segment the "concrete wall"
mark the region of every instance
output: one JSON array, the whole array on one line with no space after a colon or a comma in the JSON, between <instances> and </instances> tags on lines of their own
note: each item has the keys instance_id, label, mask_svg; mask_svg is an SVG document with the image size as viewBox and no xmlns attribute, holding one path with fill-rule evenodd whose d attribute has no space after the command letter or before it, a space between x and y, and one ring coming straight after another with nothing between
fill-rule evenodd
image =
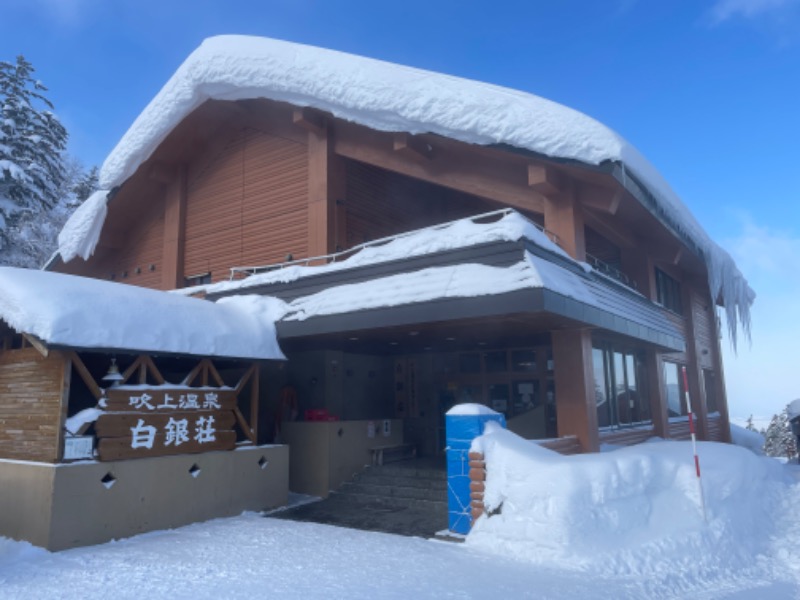
<instances>
[{"instance_id":1,"label":"concrete wall","mask_svg":"<svg viewBox=\"0 0 800 600\"><path fill-rule=\"evenodd\" d=\"M174 527L213 518L237 515L246 510L261 510L286 505L288 492L289 450L287 446L264 446L239 449L235 451L151 458L114 462L87 462L54 466L0 462L0 534L55 550L100 543L149 531ZM109 472L115 479L114 484L107 488L101 481ZM201 469L195 478L189 471L195 464ZM264 468L258 463L263 457L267 462Z\"/></svg>"},{"instance_id":2,"label":"concrete wall","mask_svg":"<svg viewBox=\"0 0 800 600\"><path fill-rule=\"evenodd\" d=\"M0 460L0 535L18 540L26 540L35 545L47 547L49 538L54 479L56 468L51 464L4 460Z\"/></svg>"},{"instance_id":3,"label":"concrete wall","mask_svg":"<svg viewBox=\"0 0 800 600\"><path fill-rule=\"evenodd\" d=\"M291 456L289 488L294 492L324 497L371 463L370 448L403 444L403 421L398 419L390 419L391 434L383 437L381 429L383 420L374 420L376 435L371 439L368 434L370 420L322 422L295 422L284 424L284 440L290 445Z\"/></svg>"}]
</instances>

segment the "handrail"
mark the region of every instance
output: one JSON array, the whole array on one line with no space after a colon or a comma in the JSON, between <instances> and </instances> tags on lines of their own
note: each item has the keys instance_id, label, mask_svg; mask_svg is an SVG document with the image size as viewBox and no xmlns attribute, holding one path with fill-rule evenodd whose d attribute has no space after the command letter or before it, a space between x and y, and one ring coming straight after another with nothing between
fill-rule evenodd
<instances>
[{"instance_id":1,"label":"handrail","mask_svg":"<svg viewBox=\"0 0 800 600\"><path fill-rule=\"evenodd\" d=\"M509 208L505 208L473 216L405 232L366 242L345 250L333 253L269 264L268 265L231 267L229 280L233 280L238 277L248 277L255 274L271 271L297 265L307 266L311 263L325 262L330 263L350 256L364 249L384 245L396 240L401 239L426 231L442 229L450 226L458 222L468 220L473 222L494 217L500 218L518 211ZM535 222L526 219L556 244L560 245L557 235Z\"/></svg>"}]
</instances>

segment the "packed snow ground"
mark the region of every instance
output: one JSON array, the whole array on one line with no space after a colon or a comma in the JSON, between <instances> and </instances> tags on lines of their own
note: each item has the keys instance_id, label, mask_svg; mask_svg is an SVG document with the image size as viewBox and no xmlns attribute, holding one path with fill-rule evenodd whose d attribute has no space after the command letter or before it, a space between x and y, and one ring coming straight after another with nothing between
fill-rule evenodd
<instances>
[{"instance_id":1,"label":"packed snow ground","mask_svg":"<svg viewBox=\"0 0 800 600\"><path fill-rule=\"evenodd\" d=\"M265 518L255 513L149 534L93 547L50 553L23 543L0 538L0 596L5 600L36 598L190 598L194 600L236 596L292 598L601 598L630 599L689 598L789 599L800 596L800 485L797 465L785 465L734 446L706 443L700 445L709 522L702 520L689 442L655 442L600 454L562 457L501 430L488 431L479 443L489 463L486 503L491 507L503 504L501 514L479 521L464 545Z\"/></svg>"}]
</instances>

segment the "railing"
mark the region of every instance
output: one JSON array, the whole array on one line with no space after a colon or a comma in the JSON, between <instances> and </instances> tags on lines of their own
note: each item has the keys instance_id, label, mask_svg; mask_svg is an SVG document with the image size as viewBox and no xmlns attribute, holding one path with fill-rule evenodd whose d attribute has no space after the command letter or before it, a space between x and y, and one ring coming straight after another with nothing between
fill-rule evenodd
<instances>
[{"instance_id":1,"label":"railing","mask_svg":"<svg viewBox=\"0 0 800 600\"><path fill-rule=\"evenodd\" d=\"M313 263L318 264L331 263L345 259L364 249L385 245L396 240L406 238L425 231L433 231L446 228L458 222L468 220L474 223L496 217L496 221L512 213L517 213L512 209L506 208L473 216L466 219L459 219L398 234L363 243L348 249L334 253L287 261L265 265L236 267L230 268L230 280L238 279L244 277L297 265L306 266ZM542 226L532 221L526 219L532 225L548 236L551 241L560 246L557 235L547 230Z\"/></svg>"},{"instance_id":2,"label":"railing","mask_svg":"<svg viewBox=\"0 0 800 600\"><path fill-rule=\"evenodd\" d=\"M586 254L586 262L595 270L619 282L632 289L636 289L635 285L625 273L614 267L587 253Z\"/></svg>"}]
</instances>

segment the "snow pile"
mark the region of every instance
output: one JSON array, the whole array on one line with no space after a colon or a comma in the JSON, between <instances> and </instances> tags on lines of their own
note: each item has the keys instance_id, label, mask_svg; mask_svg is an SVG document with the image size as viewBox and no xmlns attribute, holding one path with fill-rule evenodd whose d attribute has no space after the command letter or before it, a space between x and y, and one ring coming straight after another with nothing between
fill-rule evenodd
<instances>
[{"instance_id":1,"label":"snow pile","mask_svg":"<svg viewBox=\"0 0 800 600\"><path fill-rule=\"evenodd\" d=\"M446 415L453 416L463 416L496 415L501 414L482 404L472 403L462 403L456 405L447 411Z\"/></svg>"},{"instance_id":2,"label":"snow pile","mask_svg":"<svg viewBox=\"0 0 800 600\"><path fill-rule=\"evenodd\" d=\"M712 297L722 297L726 307L729 327L735 341L737 319L749 333L749 307L755 296L730 256L713 242L657 170L630 144L609 128L582 113L531 94L487 84L324 49L264 38L241 36L220 36L207 39L191 54L131 126L104 163L100 176L100 187L109 191L122 184L151 154L181 120L208 99L230 100L265 98L318 109L377 130L432 133L474 144L505 144L545 155L596 165L610 161L623 166L623 177L628 173L645 187L654 212L701 251L707 264ZM88 236L82 240L66 235L63 258L91 254L97 242ZM91 220L84 214L81 218L95 223L103 221L98 205ZM80 228L70 225L72 233Z\"/></svg>"},{"instance_id":3,"label":"snow pile","mask_svg":"<svg viewBox=\"0 0 800 600\"><path fill-rule=\"evenodd\" d=\"M257 296L243 296L216 303L118 283L42 271L0 267L0 318L16 331L33 335L49 345L91 349L123 350L256 359L284 359L277 343L273 316L280 311L281 301Z\"/></svg>"},{"instance_id":4,"label":"snow pile","mask_svg":"<svg viewBox=\"0 0 800 600\"><path fill-rule=\"evenodd\" d=\"M783 466L735 446L712 443L698 444L709 523L703 520L690 442L655 441L602 454L562 456L523 439L493 424L487 424L486 433L473 443L473 448L485 453L487 468L485 503L490 515L479 518L467 539L469 545L546 566L557 566L612 575L633 575L672 570L675 577L699 577L705 572L724 570L734 572L751 567L754 558L767 550L770 534L774 532L775 512L788 488Z\"/></svg>"},{"instance_id":5,"label":"snow pile","mask_svg":"<svg viewBox=\"0 0 800 600\"><path fill-rule=\"evenodd\" d=\"M492 222L474 222L482 216L467 218L399 235L380 245L376 241L343 260L322 265L294 265L254 275L242 280L228 281L176 291L180 293L194 293L199 290L212 294L277 283L288 283L304 277L392 261L486 243L502 241L517 241L524 238L549 251L578 264L559 247L549 239L545 233L530 221L515 211L508 210L498 219ZM492 213L483 216L488 218ZM584 264L582 268L590 268Z\"/></svg>"},{"instance_id":6,"label":"snow pile","mask_svg":"<svg viewBox=\"0 0 800 600\"><path fill-rule=\"evenodd\" d=\"M731 423L730 426L731 437L734 444L748 449L758 455L764 455L765 437L760 433Z\"/></svg>"},{"instance_id":7,"label":"snow pile","mask_svg":"<svg viewBox=\"0 0 800 600\"><path fill-rule=\"evenodd\" d=\"M79 431L84 425L95 422L105 411L95 407L91 407L80 411L71 417L67 418L65 422L65 428L71 435L77 435Z\"/></svg>"}]
</instances>

